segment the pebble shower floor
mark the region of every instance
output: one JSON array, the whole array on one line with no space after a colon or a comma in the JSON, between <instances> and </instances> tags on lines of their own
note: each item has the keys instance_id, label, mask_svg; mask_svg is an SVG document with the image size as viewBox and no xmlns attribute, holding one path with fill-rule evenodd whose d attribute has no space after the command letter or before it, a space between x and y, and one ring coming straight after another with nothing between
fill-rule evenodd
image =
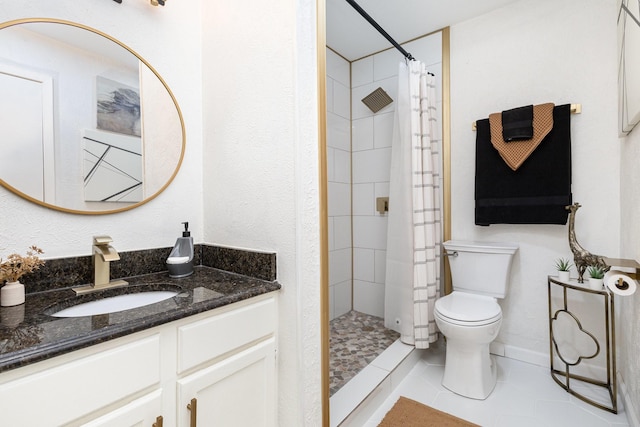
<instances>
[{"instance_id":1,"label":"pebble shower floor","mask_svg":"<svg viewBox=\"0 0 640 427\"><path fill-rule=\"evenodd\" d=\"M332 395L399 338L399 334L384 327L382 318L361 313L355 311L351 311L330 321L330 395Z\"/></svg>"}]
</instances>

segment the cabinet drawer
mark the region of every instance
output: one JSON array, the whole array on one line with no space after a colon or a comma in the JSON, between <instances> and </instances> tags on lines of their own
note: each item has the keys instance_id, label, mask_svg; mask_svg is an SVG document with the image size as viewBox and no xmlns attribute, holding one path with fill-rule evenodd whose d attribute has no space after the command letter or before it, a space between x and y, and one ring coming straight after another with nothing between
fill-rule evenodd
<instances>
[{"instance_id":1,"label":"cabinet drawer","mask_svg":"<svg viewBox=\"0 0 640 427\"><path fill-rule=\"evenodd\" d=\"M241 347L253 341L275 334L277 317L275 298L271 298L242 307L237 308L178 328L178 373L179 373Z\"/></svg>"},{"instance_id":2,"label":"cabinet drawer","mask_svg":"<svg viewBox=\"0 0 640 427\"><path fill-rule=\"evenodd\" d=\"M72 421L160 382L160 335L153 335L128 344L113 348L33 374L0 385L1 423L8 426L30 426L61 425Z\"/></svg>"}]
</instances>

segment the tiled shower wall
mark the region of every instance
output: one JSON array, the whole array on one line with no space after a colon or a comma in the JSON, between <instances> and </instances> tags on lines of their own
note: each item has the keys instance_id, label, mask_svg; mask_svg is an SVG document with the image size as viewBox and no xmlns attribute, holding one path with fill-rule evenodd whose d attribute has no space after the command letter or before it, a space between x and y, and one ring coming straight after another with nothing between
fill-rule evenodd
<instances>
[{"instance_id":1,"label":"tiled shower wall","mask_svg":"<svg viewBox=\"0 0 640 427\"><path fill-rule=\"evenodd\" d=\"M398 64L404 58L394 48L350 63L327 49L327 129L329 192L329 235L330 319L349 311L352 305L354 310L380 317L384 316L384 290L386 255L387 215L375 211L377 197L388 197L389 186L391 149L395 102L374 114L360 100L380 86L396 100ZM436 77L438 111L442 112L442 71L441 34L437 33L403 45L416 58L424 62ZM441 138L440 128L436 135ZM389 207L393 210L393 200Z\"/></svg>"},{"instance_id":2,"label":"tiled shower wall","mask_svg":"<svg viewBox=\"0 0 640 427\"><path fill-rule=\"evenodd\" d=\"M329 237L329 276L330 320L352 310L352 273L351 210L351 158L350 105L350 63L327 48L327 77L326 81L327 95L327 154Z\"/></svg>"}]
</instances>

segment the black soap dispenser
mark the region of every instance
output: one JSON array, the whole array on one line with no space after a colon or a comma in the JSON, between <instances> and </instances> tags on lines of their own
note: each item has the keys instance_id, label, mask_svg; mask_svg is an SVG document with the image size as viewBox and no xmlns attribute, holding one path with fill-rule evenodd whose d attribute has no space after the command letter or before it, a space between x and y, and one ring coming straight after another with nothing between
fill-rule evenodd
<instances>
[{"instance_id":1,"label":"black soap dispenser","mask_svg":"<svg viewBox=\"0 0 640 427\"><path fill-rule=\"evenodd\" d=\"M194 247L193 240L188 229L188 222L183 222L184 230L181 237L178 238L166 262L170 277L175 278L187 277L193 273L193 269Z\"/></svg>"}]
</instances>

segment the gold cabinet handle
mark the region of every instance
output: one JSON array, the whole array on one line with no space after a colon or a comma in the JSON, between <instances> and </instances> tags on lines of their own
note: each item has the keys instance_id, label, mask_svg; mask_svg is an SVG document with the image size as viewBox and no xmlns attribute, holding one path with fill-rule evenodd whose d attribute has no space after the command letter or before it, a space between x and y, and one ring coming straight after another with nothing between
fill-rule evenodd
<instances>
[{"instance_id":1,"label":"gold cabinet handle","mask_svg":"<svg viewBox=\"0 0 640 427\"><path fill-rule=\"evenodd\" d=\"M162 416L158 416L156 419L156 422L152 424L152 427L163 427L163 418Z\"/></svg>"},{"instance_id":2,"label":"gold cabinet handle","mask_svg":"<svg viewBox=\"0 0 640 427\"><path fill-rule=\"evenodd\" d=\"M192 398L189 404L187 404L187 409L190 410L190 427L197 427L197 400L196 398Z\"/></svg>"}]
</instances>

